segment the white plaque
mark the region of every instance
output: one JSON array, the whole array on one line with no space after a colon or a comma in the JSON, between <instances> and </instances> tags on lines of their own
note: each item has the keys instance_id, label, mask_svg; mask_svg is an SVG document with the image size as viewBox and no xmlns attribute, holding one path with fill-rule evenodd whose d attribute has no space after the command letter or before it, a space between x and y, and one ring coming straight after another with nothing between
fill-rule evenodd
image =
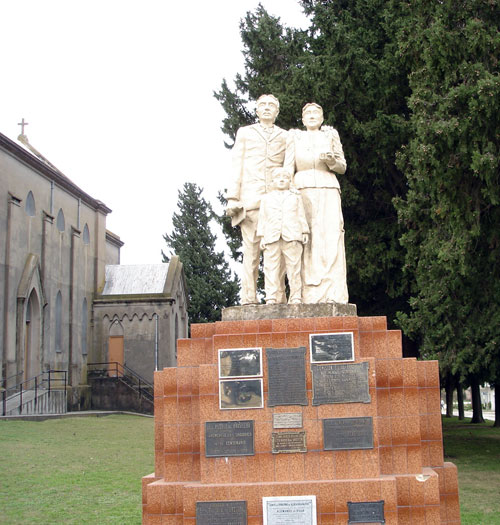
<instances>
[{"instance_id":1,"label":"white plaque","mask_svg":"<svg viewBox=\"0 0 500 525\"><path fill-rule=\"evenodd\" d=\"M263 521L264 525L317 525L316 508L316 495L308 496L270 497L263 497Z\"/></svg>"}]
</instances>

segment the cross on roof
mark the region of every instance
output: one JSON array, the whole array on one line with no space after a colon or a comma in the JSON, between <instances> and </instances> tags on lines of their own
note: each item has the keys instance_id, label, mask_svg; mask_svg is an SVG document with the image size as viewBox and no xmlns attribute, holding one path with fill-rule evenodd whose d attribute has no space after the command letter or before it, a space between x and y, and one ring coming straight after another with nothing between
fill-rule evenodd
<instances>
[{"instance_id":1,"label":"cross on roof","mask_svg":"<svg viewBox=\"0 0 500 525\"><path fill-rule=\"evenodd\" d=\"M24 135L24 129L26 125L29 125L29 123L26 123L24 119L25 118L22 118L22 122L17 124L21 126L21 135Z\"/></svg>"}]
</instances>

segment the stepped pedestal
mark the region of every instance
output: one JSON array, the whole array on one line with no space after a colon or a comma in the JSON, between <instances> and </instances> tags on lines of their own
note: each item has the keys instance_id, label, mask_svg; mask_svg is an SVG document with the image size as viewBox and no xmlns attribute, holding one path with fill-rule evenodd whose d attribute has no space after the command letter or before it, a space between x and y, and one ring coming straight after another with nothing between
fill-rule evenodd
<instances>
[{"instance_id":1,"label":"stepped pedestal","mask_svg":"<svg viewBox=\"0 0 500 525\"><path fill-rule=\"evenodd\" d=\"M387 329L386 317L358 317L346 311L339 316L265 319L265 311L260 308L255 320L248 319L252 314L242 313L243 319L191 326L192 338L178 341L178 367L155 372L155 472L143 479L143 524L192 524L199 523L264 523L263 498L281 497L278 501L284 512L297 512L292 496L314 496L316 521L283 521L273 504L266 501L267 524L294 523L341 524L360 523L360 514L369 523L427 525L460 523L457 472L455 465L443 461L438 362L402 358L401 332ZM300 404L300 370L305 372L304 404L285 405L282 371L276 358L281 354L266 349L292 349L303 348L303 365L298 351L288 360L294 371L289 381L294 384L289 401ZM249 371L224 368L225 354L220 357L219 350L261 348L262 366ZM310 352L310 334L341 334L345 334L340 353L326 354ZM352 361L343 353L351 336L353 344ZM261 383L263 408L245 408L250 405L259 405ZM250 382L242 381L241 376L250 376ZM219 384L229 377L229 384ZM206 502L226 502L221 505Z\"/></svg>"}]
</instances>

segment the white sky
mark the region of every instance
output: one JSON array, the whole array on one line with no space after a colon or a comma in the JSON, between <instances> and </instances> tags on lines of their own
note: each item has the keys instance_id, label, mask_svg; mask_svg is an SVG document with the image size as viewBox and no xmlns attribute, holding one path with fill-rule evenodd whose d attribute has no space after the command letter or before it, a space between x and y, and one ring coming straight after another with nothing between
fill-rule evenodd
<instances>
[{"instance_id":1,"label":"white sky","mask_svg":"<svg viewBox=\"0 0 500 525\"><path fill-rule=\"evenodd\" d=\"M215 205L217 191L223 188L230 173L230 152L223 147L224 136L220 130L224 113L212 93L219 88L223 77L231 82L237 72L243 73L242 45L239 33L239 20L259 5L257 0L32 0L0 0L0 47L2 51L0 93L0 131L15 141L20 131L19 123L23 117L29 124L24 130L31 144L83 190L102 201L114 211L108 216L107 227L123 239L122 264L161 263L161 249L167 250L162 235L171 231L171 216L176 209L177 193L184 182L194 182L203 187L205 198ZM308 24L296 0L261 0L263 6L289 26L306 28Z\"/></svg>"}]
</instances>

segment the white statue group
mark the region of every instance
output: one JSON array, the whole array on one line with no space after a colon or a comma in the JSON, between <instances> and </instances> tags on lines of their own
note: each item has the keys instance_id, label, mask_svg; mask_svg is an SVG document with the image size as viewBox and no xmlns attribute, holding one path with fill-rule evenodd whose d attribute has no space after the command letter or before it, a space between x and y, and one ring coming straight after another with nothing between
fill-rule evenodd
<instances>
[{"instance_id":1,"label":"white statue group","mask_svg":"<svg viewBox=\"0 0 500 525\"><path fill-rule=\"evenodd\" d=\"M257 114L259 123L238 129L233 151L233 175L227 194L228 203L226 213L232 217L232 225L241 227L243 243L243 268L241 298L241 305L257 304L256 284L261 249L264 255L265 299L267 304L286 303L284 276L288 277L290 291L288 304L315 303L348 303L344 241L344 229L339 184L335 173L345 174L346 164L338 132L330 127L323 127L323 110L318 104L307 103L302 110L302 121L307 131L294 130L286 131L274 125L279 109L279 100L272 95L262 95L257 101Z\"/></svg>"}]
</instances>

